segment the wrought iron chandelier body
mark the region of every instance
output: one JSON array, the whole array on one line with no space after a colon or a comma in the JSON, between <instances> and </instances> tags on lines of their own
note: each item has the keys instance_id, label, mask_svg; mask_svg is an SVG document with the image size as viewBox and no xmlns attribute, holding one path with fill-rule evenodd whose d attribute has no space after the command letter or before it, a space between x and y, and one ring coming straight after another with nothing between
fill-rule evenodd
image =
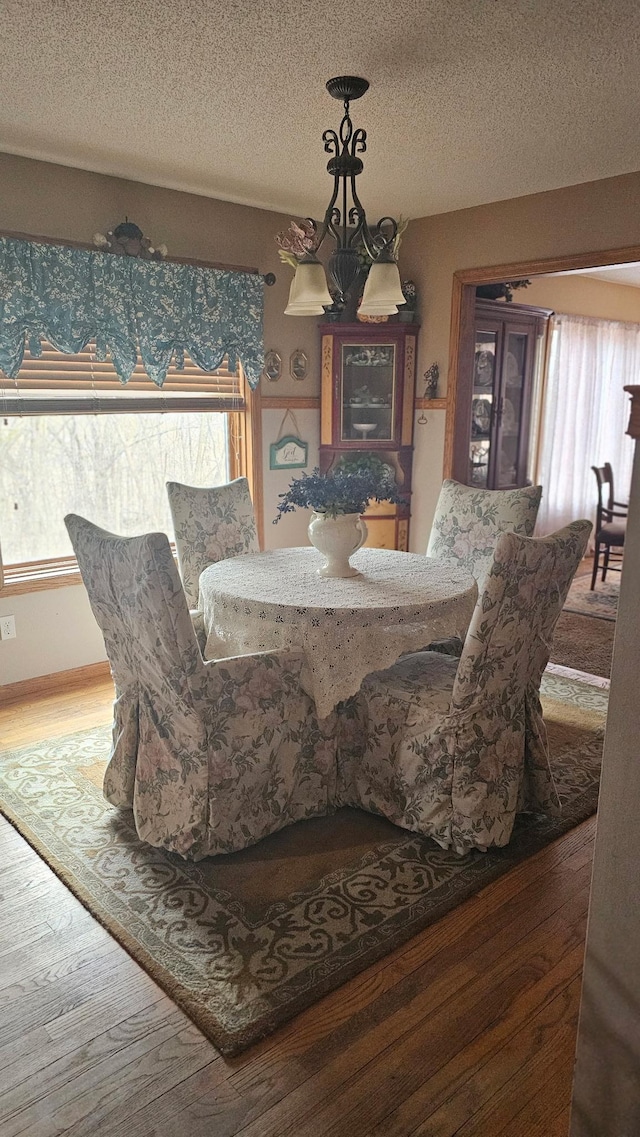
<instances>
[{"instance_id":1,"label":"wrought iron chandelier body","mask_svg":"<svg viewBox=\"0 0 640 1137\"><path fill-rule=\"evenodd\" d=\"M363 170L361 155L367 150L367 132L362 128L354 129L350 114L350 102L364 95L369 87L368 80L353 76L341 76L329 80L325 86L332 97L343 102L344 114L338 131L327 129L323 134L324 150L331 155L326 168L334 180L333 191L321 226L311 217L304 219L312 241L310 251L300 259L292 287L287 313L297 315L320 313L332 302L345 303L347 294L358 276L366 256L372 262L360 310L389 314L397 311L397 305L405 302L392 249L398 230L398 223L390 216L382 217L374 227L370 227L356 187L356 179ZM331 291L327 290L324 273L316 254L329 234L336 246L328 259L327 268Z\"/></svg>"},{"instance_id":2,"label":"wrought iron chandelier body","mask_svg":"<svg viewBox=\"0 0 640 1137\"><path fill-rule=\"evenodd\" d=\"M336 241L336 249L329 259L328 271L339 300L344 301L345 295L353 283L361 265L357 247L362 244L373 263L386 253L390 253L397 231L397 222L391 217L383 217L372 230L368 225L365 210L359 198L356 186L356 178L364 169L360 156L367 150L367 132L362 128L354 129L350 114L350 102L363 96L369 88L368 80L347 75L329 80L326 85L329 95L344 102L344 115L338 132L332 129L325 130L323 134L324 150L332 156L327 164L327 170L334 179L333 191L320 231L312 218L307 218L308 222L318 234L315 250L319 249L328 233Z\"/></svg>"}]
</instances>

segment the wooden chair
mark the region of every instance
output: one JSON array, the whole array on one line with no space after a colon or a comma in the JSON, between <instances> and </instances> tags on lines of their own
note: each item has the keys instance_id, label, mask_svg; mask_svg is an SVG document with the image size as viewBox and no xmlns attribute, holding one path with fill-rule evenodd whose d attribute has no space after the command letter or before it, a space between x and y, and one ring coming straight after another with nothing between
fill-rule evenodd
<instances>
[{"instance_id":1,"label":"wooden chair","mask_svg":"<svg viewBox=\"0 0 640 1137\"><path fill-rule=\"evenodd\" d=\"M600 562L600 556L603 555L602 582L606 581L606 574L610 567L614 571L621 571L621 566L626 530L626 520L628 512L628 504L616 501L614 497L614 480L612 468L608 462L602 467L591 466L597 480L598 498L595 532L595 548L591 586L591 590L594 589ZM608 487L607 504L603 502L604 490ZM616 563L609 565L612 554Z\"/></svg>"}]
</instances>

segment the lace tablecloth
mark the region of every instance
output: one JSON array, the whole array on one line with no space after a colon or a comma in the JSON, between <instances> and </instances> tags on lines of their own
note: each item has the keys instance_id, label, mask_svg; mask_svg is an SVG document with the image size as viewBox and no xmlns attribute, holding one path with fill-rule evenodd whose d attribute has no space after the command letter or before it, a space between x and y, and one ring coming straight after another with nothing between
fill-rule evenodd
<instances>
[{"instance_id":1,"label":"lace tablecloth","mask_svg":"<svg viewBox=\"0 0 640 1137\"><path fill-rule=\"evenodd\" d=\"M303 650L306 660L302 681L315 701L318 717L326 717L338 702L357 692L365 675L393 664L403 652L423 648L434 639L455 635L464 638L477 596L477 584L467 569L420 555L380 549L362 549L350 559L362 575L348 579L322 578L316 572L325 560L312 546L240 556L211 565L200 576L200 604L207 633L206 657L215 658L290 647Z\"/></svg>"}]
</instances>

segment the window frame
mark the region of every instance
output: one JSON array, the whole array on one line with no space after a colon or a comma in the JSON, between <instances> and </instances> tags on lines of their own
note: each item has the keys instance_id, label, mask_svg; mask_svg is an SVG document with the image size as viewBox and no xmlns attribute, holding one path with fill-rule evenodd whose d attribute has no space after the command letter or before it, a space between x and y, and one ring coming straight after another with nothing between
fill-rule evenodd
<instances>
[{"instance_id":1,"label":"window frame","mask_svg":"<svg viewBox=\"0 0 640 1137\"><path fill-rule=\"evenodd\" d=\"M239 397L227 398L194 394L190 400L188 393L165 401L160 406L158 396L112 396L97 408L91 397L62 396L52 405L53 399L46 408L39 410L35 399L33 408L25 413L38 417L60 414L171 413L220 413L225 414L230 480L244 475L248 478L254 506L259 542L263 542L263 528L261 450L261 401L259 391L251 389L239 364ZM31 592L72 586L83 582L75 557L71 556L4 564L0 546L0 599ZM22 417L24 410L12 409L8 404L1 408L2 417Z\"/></svg>"}]
</instances>

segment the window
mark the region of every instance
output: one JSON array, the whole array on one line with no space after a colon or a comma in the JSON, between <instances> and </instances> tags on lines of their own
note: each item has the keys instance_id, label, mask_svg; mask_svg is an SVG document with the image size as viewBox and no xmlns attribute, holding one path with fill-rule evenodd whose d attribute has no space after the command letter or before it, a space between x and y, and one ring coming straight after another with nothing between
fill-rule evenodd
<instances>
[{"instance_id":1,"label":"window","mask_svg":"<svg viewBox=\"0 0 640 1137\"><path fill-rule=\"evenodd\" d=\"M45 344L40 360L27 353L17 381L0 375L0 533L6 585L17 582L58 580L77 570L63 520L66 513L76 511L109 530L127 535L157 530L172 534L164 482L171 479L201 486L221 483L243 471L243 427L245 403L241 376L222 367L215 373L203 373L186 357L184 372L171 367L162 390L155 387L138 364L129 385L121 385L110 362L97 362L93 344L77 355L66 356Z\"/></svg>"}]
</instances>

